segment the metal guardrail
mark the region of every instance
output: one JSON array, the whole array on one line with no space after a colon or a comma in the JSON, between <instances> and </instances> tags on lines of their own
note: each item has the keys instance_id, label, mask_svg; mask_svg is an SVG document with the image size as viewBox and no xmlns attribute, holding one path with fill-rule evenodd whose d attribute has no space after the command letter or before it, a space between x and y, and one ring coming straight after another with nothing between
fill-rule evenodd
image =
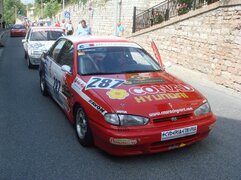
<instances>
[{"instance_id":1,"label":"metal guardrail","mask_svg":"<svg viewBox=\"0 0 241 180\"><path fill-rule=\"evenodd\" d=\"M184 14L188 13L190 10L194 10L218 1L219 0L166 0L162 2L153 7L146 10L136 9L138 8L134 7L133 16L133 26L132 31L133 33L142 29L144 29L153 26L153 25L163 23L161 22L166 21L173 17Z\"/></svg>"}]
</instances>

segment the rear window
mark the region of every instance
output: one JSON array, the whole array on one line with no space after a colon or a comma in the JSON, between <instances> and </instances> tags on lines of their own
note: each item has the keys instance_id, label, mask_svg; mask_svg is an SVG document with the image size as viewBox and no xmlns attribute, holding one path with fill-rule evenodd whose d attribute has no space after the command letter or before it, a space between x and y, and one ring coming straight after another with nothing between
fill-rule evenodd
<instances>
[{"instance_id":1,"label":"rear window","mask_svg":"<svg viewBox=\"0 0 241 180\"><path fill-rule=\"evenodd\" d=\"M15 25L11 28L16 29L25 29L27 28L23 25Z\"/></svg>"},{"instance_id":2,"label":"rear window","mask_svg":"<svg viewBox=\"0 0 241 180\"><path fill-rule=\"evenodd\" d=\"M53 41L58 39L59 37L64 35L63 32L59 31L35 31L31 33L30 40L33 41Z\"/></svg>"}]
</instances>

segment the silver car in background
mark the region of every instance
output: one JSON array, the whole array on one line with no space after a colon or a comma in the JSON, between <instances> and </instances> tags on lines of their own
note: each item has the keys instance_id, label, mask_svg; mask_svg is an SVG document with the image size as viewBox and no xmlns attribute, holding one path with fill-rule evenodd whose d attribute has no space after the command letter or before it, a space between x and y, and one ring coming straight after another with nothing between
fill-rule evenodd
<instances>
[{"instance_id":1,"label":"silver car in background","mask_svg":"<svg viewBox=\"0 0 241 180\"><path fill-rule=\"evenodd\" d=\"M40 58L43 52L47 51L53 44L58 38L65 35L63 29L59 27L46 27L40 26L42 27L30 27L30 28L24 39L22 41L25 53L25 59L27 60L27 64L28 68L33 68L34 65L39 65L40 63Z\"/></svg>"}]
</instances>

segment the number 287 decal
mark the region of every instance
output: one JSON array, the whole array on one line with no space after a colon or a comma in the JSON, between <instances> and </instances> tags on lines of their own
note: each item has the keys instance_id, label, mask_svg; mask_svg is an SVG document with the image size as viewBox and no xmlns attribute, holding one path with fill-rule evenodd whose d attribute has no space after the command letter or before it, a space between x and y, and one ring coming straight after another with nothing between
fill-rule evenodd
<instances>
[{"instance_id":1,"label":"number 287 decal","mask_svg":"<svg viewBox=\"0 0 241 180\"><path fill-rule=\"evenodd\" d=\"M124 82L126 81L118 79L104 78L97 77L93 77L87 82L86 89L111 89L115 88L119 86Z\"/></svg>"}]
</instances>

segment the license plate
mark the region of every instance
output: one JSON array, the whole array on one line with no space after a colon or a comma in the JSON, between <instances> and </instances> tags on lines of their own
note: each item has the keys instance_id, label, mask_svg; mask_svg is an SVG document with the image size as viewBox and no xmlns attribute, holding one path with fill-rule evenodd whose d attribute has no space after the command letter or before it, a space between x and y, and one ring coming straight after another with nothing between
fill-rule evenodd
<instances>
[{"instance_id":1,"label":"license plate","mask_svg":"<svg viewBox=\"0 0 241 180\"><path fill-rule=\"evenodd\" d=\"M197 133L197 125L196 125L194 126L193 126L182 128L167 131L163 131L161 134L161 141L163 141L179 138L188 136L193 135Z\"/></svg>"}]
</instances>

